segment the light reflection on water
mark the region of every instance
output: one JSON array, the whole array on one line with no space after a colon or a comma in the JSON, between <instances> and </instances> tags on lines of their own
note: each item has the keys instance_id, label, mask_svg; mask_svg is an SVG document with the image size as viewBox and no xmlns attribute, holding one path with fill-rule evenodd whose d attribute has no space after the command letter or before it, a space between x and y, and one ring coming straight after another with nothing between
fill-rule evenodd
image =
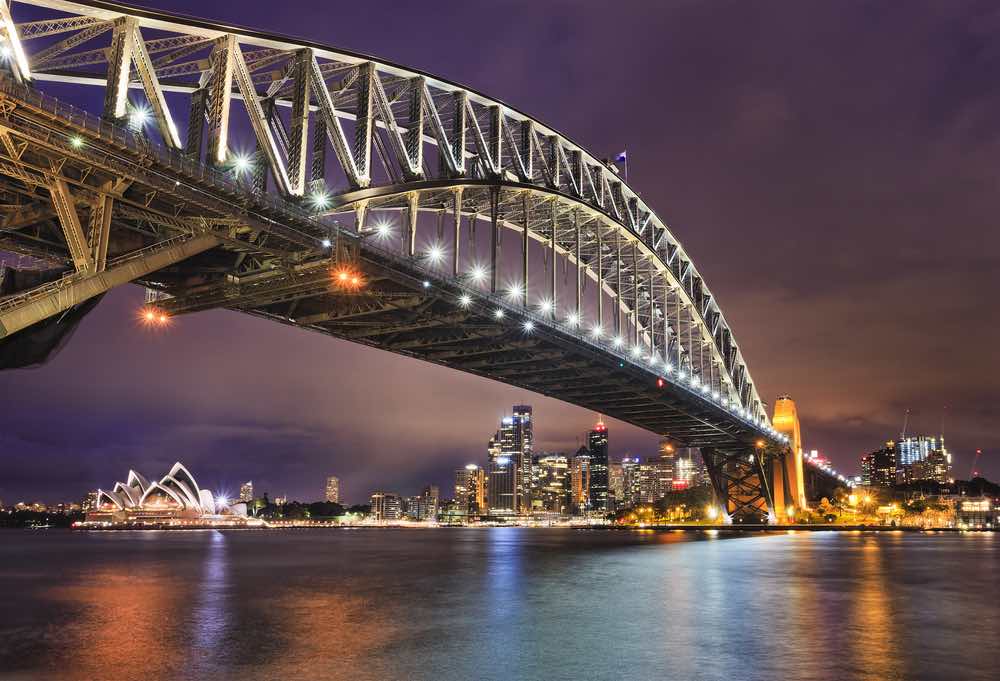
<instances>
[{"instance_id":1,"label":"light reflection on water","mask_svg":"<svg viewBox=\"0 0 1000 681\"><path fill-rule=\"evenodd\" d=\"M210 678L399 679L613 679L624 678L723 679L994 679L994 643L999 640L1000 544L990 534L779 533L747 536L496 528L477 530L408 531L404 530L128 533L4 533L0 542L0 679Z\"/></svg>"}]
</instances>

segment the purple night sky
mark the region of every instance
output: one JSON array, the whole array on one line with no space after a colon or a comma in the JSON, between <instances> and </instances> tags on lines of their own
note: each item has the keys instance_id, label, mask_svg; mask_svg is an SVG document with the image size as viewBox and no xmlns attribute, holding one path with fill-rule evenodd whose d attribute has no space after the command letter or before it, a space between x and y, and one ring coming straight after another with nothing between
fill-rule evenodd
<instances>
[{"instance_id":1,"label":"purple night sky","mask_svg":"<svg viewBox=\"0 0 1000 681\"><path fill-rule=\"evenodd\" d=\"M1000 323L997 316L1000 192L1000 38L1000 11L988 3L960 2L588 2L479 2L367 3L158 0L144 5L316 40L383 57L469 85L538 117L602 157L628 148L630 182L672 227L719 299L765 401L787 392L798 402L806 449L818 448L845 472L856 472L859 455L899 433L905 409L911 408L909 433L937 434L942 426L956 461L955 476L966 478L976 446L986 451L981 470L1000 479ZM1 500L76 500L86 491L124 478L129 468L159 477L175 459L185 462L202 485L232 492L251 477L258 491L310 500L320 498L325 475L339 474L347 501L362 502L375 486L411 494L430 481L450 495L453 468L484 460L486 442L506 408L521 401L535 405L537 449L571 451L596 417L590 412L489 381L227 311L179 318L166 333L153 333L133 321L142 290L130 286L114 292L87 318L65 351L44 368L0 373ZM655 436L610 420L612 455L655 453Z\"/></svg>"}]
</instances>

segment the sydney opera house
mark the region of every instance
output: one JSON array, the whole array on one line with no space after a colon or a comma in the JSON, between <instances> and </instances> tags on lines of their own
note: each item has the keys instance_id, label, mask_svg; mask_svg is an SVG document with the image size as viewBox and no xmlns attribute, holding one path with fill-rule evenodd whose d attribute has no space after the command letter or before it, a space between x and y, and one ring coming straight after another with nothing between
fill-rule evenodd
<instances>
[{"instance_id":1,"label":"sydney opera house","mask_svg":"<svg viewBox=\"0 0 1000 681\"><path fill-rule=\"evenodd\" d=\"M97 490L97 508L87 514L87 524L130 524L181 525L245 520L247 515L246 503L230 504L228 499L217 498L208 490L200 488L194 478L184 465L178 462L160 480L151 482L139 473L130 469L126 483L117 482L111 491Z\"/></svg>"}]
</instances>

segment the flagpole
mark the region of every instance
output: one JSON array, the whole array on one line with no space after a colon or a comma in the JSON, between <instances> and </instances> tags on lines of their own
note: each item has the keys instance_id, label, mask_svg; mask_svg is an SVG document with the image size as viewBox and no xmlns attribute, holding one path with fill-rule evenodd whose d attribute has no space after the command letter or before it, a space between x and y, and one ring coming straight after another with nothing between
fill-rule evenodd
<instances>
[{"instance_id":1,"label":"flagpole","mask_svg":"<svg viewBox=\"0 0 1000 681\"><path fill-rule=\"evenodd\" d=\"M625 174L625 178L626 184L628 181L628 167L627 146L625 149L625 162L624 166Z\"/></svg>"}]
</instances>

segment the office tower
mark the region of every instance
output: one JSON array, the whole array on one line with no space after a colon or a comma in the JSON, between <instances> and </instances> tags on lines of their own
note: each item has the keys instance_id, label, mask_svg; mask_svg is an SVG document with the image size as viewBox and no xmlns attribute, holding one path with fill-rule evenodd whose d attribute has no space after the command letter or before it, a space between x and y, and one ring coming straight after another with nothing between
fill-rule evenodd
<instances>
[{"instance_id":1,"label":"office tower","mask_svg":"<svg viewBox=\"0 0 1000 681\"><path fill-rule=\"evenodd\" d=\"M673 477L672 468L666 467L660 457L648 457L645 462L638 464L639 484L639 490L638 501L645 504L652 504L665 497L673 488Z\"/></svg>"},{"instance_id":2,"label":"office tower","mask_svg":"<svg viewBox=\"0 0 1000 681\"><path fill-rule=\"evenodd\" d=\"M571 500L574 513L581 514L588 512L591 508L590 492L591 488L591 458L589 450L585 447L581 447L573 458L571 464Z\"/></svg>"},{"instance_id":3,"label":"office tower","mask_svg":"<svg viewBox=\"0 0 1000 681\"><path fill-rule=\"evenodd\" d=\"M420 516L422 520L436 520L439 509L439 502L440 494L438 485L428 485L422 491L421 495Z\"/></svg>"},{"instance_id":4,"label":"office tower","mask_svg":"<svg viewBox=\"0 0 1000 681\"><path fill-rule=\"evenodd\" d=\"M514 405L512 409L514 430L514 447L512 454L517 465L518 483L518 492L517 507L521 513L530 512L531 502L531 495L533 448L533 432L532 409L531 405Z\"/></svg>"},{"instance_id":5,"label":"office tower","mask_svg":"<svg viewBox=\"0 0 1000 681\"><path fill-rule=\"evenodd\" d=\"M627 506L625 499L624 466L621 461L611 461L608 465L608 485L609 511L616 511Z\"/></svg>"},{"instance_id":6,"label":"office tower","mask_svg":"<svg viewBox=\"0 0 1000 681\"><path fill-rule=\"evenodd\" d=\"M897 466L907 466L919 461L926 459L930 452L938 449L936 437L930 436L911 436L903 438L896 443L897 459Z\"/></svg>"},{"instance_id":7,"label":"office tower","mask_svg":"<svg viewBox=\"0 0 1000 681\"><path fill-rule=\"evenodd\" d=\"M240 488L239 500L242 502L250 502L254 500L253 491L253 485L252 481L246 481Z\"/></svg>"},{"instance_id":8,"label":"office tower","mask_svg":"<svg viewBox=\"0 0 1000 681\"><path fill-rule=\"evenodd\" d=\"M532 409L529 405L514 405L513 415L502 419L500 429L491 441L489 449L490 453L490 496L489 503L491 515L513 515L530 512L531 494L531 469L533 438Z\"/></svg>"},{"instance_id":9,"label":"office tower","mask_svg":"<svg viewBox=\"0 0 1000 681\"><path fill-rule=\"evenodd\" d=\"M605 512L609 511L608 502L608 430L603 422L598 422L593 430L588 433L588 447L590 454L590 486L589 497L591 510L599 512Z\"/></svg>"},{"instance_id":10,"label":"office tower","mask_svg":"<svg viewBox=\"0 0 1000 681\"><path fill-rule=\"evenodd\" d=\"M377 521L390 520L397 520L401 518L403 513L401 497L396 493L380 491L374 491L370 497L371 511L372 518Z\"/></svg>"},{"instance_id":11,"label":"office tower","mask_svg":"<svg viewBox=\"0 0 1000 681\"><path fill-rule=\"evenodd\" d=\"M338 477L331 476L326 479L325 496L325 501L333 503L340 503L340 482Z\"/></svg>"},{"instance_id":12,"label":"office tower","mask_svg":"<svg viewBox=\"0 0 1000 681\"><path fill-rule=\"evenodd\" d=\"M640 459L637 457L624 457L621 462L623 481L623 507L629 507L639 502L641 498L641 492Z\"/></svg>"},{"instance_id":13,"label":"office tower","mask_svg":"<svg viewBox=\"0 0 1000 681\"><path fill-rule=\"evenodd\" d=\"M890 487L896 484L898 471L896 442L889 441L884 448L877 450L866 455L862 458L862 472L863 484L874 487Z\"/></svg>"},{"instance_id":14,"label":"office tower","mask_svg":"<svg viewBox=\"0 0 1000 681\"><path fill-rule=\"evenodd\" d=\"M486 501L486 477L485 470L474 464L469 464L463 468L455 471L455 490L454 497L464 510L467 517L471 519L486 513L487 508Z\"/></svg>"},{"instance_id":15,"label":"office tower","mask_svg":"<svg viewBox=\"0 0 1000 681\"><path fill-rule=\"evenodd\" d=\"M498 431L494 437L490 439L488 447L488 513L492 516L511 516L517 514L516 497L516 479L515 464L512 458L504 449L502 431ZM504 421L512 421L508 416Z\"/></svg>"},{"instance_id":16,"label":"office tower","mask_svg":"<svg viewBox=\"0 0 1000 681\"><path fill-rule=\"evenodd\" d=\"M565 455L559 454L548 454L536 457L533 469L533 496L532 506L533 510L565 514L570 512L570 468L569 461Z\"/></svg>"}]
</instances>

